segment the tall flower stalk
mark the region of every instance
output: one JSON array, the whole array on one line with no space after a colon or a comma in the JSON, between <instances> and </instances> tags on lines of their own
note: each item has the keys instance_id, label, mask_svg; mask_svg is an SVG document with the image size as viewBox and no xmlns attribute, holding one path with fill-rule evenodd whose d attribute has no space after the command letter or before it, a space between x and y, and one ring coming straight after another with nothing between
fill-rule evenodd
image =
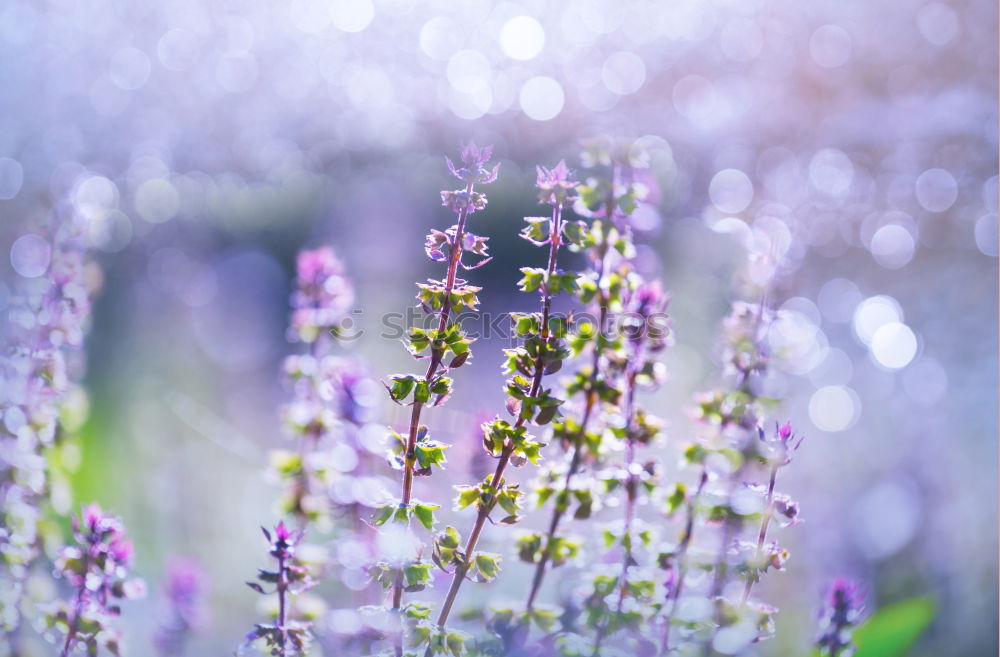
<instances>
[{"instance_id":1,"label":"tall flower stalk","mask_svg":"<svg viewBox=\"0 0 1000 657\"><path fill-rule=\"evenodd\" d=\"M456 215L456 223L445 231L432 230L425 240L425 252L432 261L447 263L446 278L417 284L419 301L426 312L437 317L436 328L426 330L418 327L409 328L407 349L415 358L429 360L424 374L393 374L386 386L392 401L411 406L409 425L404 434L393 433L394 443L391 449L391 461L402 471L400 500L377 509L372 521L379 527L390 520L407 526L412 516L429 529L434 525L433 513L439 505L421 503L413 497L415 477L430 475L433 467L441 467L446 460L444 453L449 446L432 439L421 419L424 407L441 405L452 393L452 380L446 373L462 366L471 355L470 346L473 341L460 327L459 312L477 309L479 288L458 277L459 269L475 269L489 261L486 238L473 234L467 227L469 215L486 207L487 197L475 189L476 185L492 183L498 177L499 163L489 168L492 146L480 148L472 141L462 149L459 167L446 157L449 172L465 184L463 189L441 191L442 204ZM418 557L401 564L379 563L372 568L372 576L390 589L391 608L395 611L403 609L403 592L420 590L429 580L429 566ZM468 252L480 259L474 263L464 262L463 257ZM396 652L401 655L403 638L399 636L396 642Z\"/></svg>"},{"instance_id":2,"label":"tall flower stalk","mask_svg":"<svg viewBox=\"0 0 1000 657\"><path fill-rule=\"evenodd\" d=\"M164 617L154 636L153 642L157 653L163 657L182 657L185 653L191 633L202 631L206 625L207 612L205 601L208 583L208 576L198 564L189 559L175 558L168 563L167 570L161 586L161 596L164 607Z\"/></svg>"},{"instance_id":3,"label":"tall flower stalk","mask_svg":"<svg viewBox=\"0 0 1000 657\"><path fill-rule=\"evenodd\" d=\"M287 433L297 441L297 450L276 450L270 455L271 467L285 488L281 506L282 513L293 514L301 529L314 522L324 529L329 529L331 505L329 490L332 472L321 448L342 420L331 397L337 380L338 361L330 352L330 345L341 329L341 324L349 312L354 299L353 287L340 261L328 246L300 252L297 259L297 272L292 300L293 311L288 332L289 339L307 345L307 353L289 355L284 362L284 374L293 393L293 400L281 410Z\"/></svg>"},{"instance_id":4,"label":"tall flower stalk","mask_svg":"<svg viewBox=\"0 0 1000 657\"><path fill-rule=\"evenodd\" d=\"M683 503L686 516L677 547L665 554L664 565L668 571L668 582L664 632L661 644L662 652L671 650L671 635L681 597L691 566L691 547L700 516L704 523L721 525L717 555L708 566L712 572L710 589L707 594L715 609L715 626L721 627L727 604L721 595L728 580L729 561L734 539L743 526L744 518L732 505L735 494L744 487L743 477L757 453L757 437L763 411L757 392L758 379L766 370L770 358L765 346L766 330L772 319L761 292L761 301L755 304L740 300L735 302L729 315L723 320L724 348L724 374L735 382L731 390L723 387L698 396L694 419L707 429L704 438L684 449L684 459L688 466L699 470L697 487L690 497L680 488L678 501ZM764 623L769 623L769 614L765 614ZM715 486L709 491L709 482Z\"/></svg>"},{"instance_id":5,"label":"tall flower stalk","mask_svg":"<svg viewBox=\"0 0 1000 657\"><path fill-rule=\"evenodd\" d=\"M657 282L642 284L627 296L626 310L621 327L626 342L625 359L620 383L623 393L620 427L613 430L615 436L624 442L624 457L621 469L611 481L624 491L624 517L620 536L611 536L621 549L620 574L611 581L601 577L595 579L595 592L587 602L590 624L597 626L592 655L598 657L605 639L622 627L634 627L647 618L641 609L650 605L654 583L646 578L630 580L630 571L639 564L635 550L637 545L652 546L651 531L636 531L636 508L640 495L653 493L656 489L656 460L642 464L637 462L637 447L651 445L661 431L660 423L641 409L636 401L639 387L653 387L662 380L662 367L656 360L655 355L667 346L669 337L665 311L670 300ZM606 603L608 588L616 599L612 607ZM628 600L633 600L632 609L626 610Z\"/></svg>"},{"instance_id":6,"label":"tall flower stalk","mask_svg":"<svg viewBox=\"0 0 1000 657\"><path fill-rule=\"evenodd\" d=\"M776 490L777 472L790 462L791 454L801 443L789 424L776 425L773 434L764 428L768 408L776 403L762 394L763 380L771 361L768 332L776 317L768 308L767 293L776 266L772 257L751 255L757 282L751 289L758 302L736 301L723 323L725 376L732 384L699 396L695 417L706 430L700 440L684 449L685 462L699 474L693 495L680 492L675 509L684 509L683 526L677 545L664 555L663 565L669 573L661 649L663 654L693 643L705 654L733 654L772 635L776 609L751 597L753 587L768 570L782 570L789 554L775 542L766 540L773 521L785 526L798 522L798 504ZM708 619L683 618L678 612L685 598L695 598L700 594L706 596L712 611ZM708 571L707 588L701 592L689 591L686 583L694 566ZM718 540L714 549L693 553L695 532ZM755 482L757 471L763 470L765 483ZM672 630L679 625L685 632L677 637ZM714 526L717 532L701 531ZM743 536L750 530L753 538Z\"/></svg>"},{"instance_id":7,"label":"tall flower stalk","mask_svg":"<svg viewBox=\"0 0 1000 657\"><path fill-rule=\"evenodd\" d=\"M852 631L860 623L864 610L864 596L859 585L855 582L842 578L837 578L830 586L820 614L820 633L816 641L818 652L822 657L848 657L853 654Z\"/></svg>"},{"instance_id":8,"label":"tall flower stalk","mask_svg":"<svg viewBox=\"0 0 1000 657\"><path fill-rule=\"evenodd\" d=\"M120 519L105 513L96 503L83 508L80 516L73 518L73 535L75 544L63 547L55 564L55 573L71 586L72 596L68 601L61 600L44 606L46 630L60 643L60 657L67 657L78 652L93 656L103 651L116 655L121 651L121 634L111 621L121 613L117 600L141 597L146 592L142 580L128 579L132 556L132 544L127 538Z\"/></svg>"},{"instance_id":9,"label":"tall flower stalk","mask_svg":"<svg viewBox=\"0 0 1000 657\"><path fill-rule=\"evenodd\" d=\"M564 319L552 317L551 310L553 297L561 291L571 292L576 289L576 276L558 269L558 253L564 238L563 210L575 201L577 184L573 173L562 161L552 169L538 168L537 186L540 202L552 206L549 219L529 217L521 236L535 245L548 245L549 250L546 268L522 268L523 277L518 286L524 292L540 292L541 310L537 313L512 315L516 337L522 340L522 345L505 350L505 370L511 377L505 385L507 411L515 419L513 424L498 417L483 425L485 450L498 461L494 472L477 486L460 486L456 507L460 509L471 507L476 509L475 520L462 548L458 549L458 534L451 527L436 541L435 553L438 566L451 569L451 582L436 620L437 631L429 636L425 654L445 653L449 636L445 628L463 582L468 578L491 581L499 570L499 556L475 551L483 530L492 512L499 506L507 515L498 523L510 525L519 519L521 493L516 485L505 482L506 470L509 464L537 463L541 446L528 432L526 424L545 425L554 419L562 401L541 386L544 375L558 370L569 352L565 345L566 323Z\"/></svg>"},{"instance_id":10,"label":"tall flower stalk","mask_svg":"<svg viewBox=\"0 0 1000 657\"><path fill-rule=\"evenodd\" d=\"M590 267L578 279L577 298L595 314L592 322L578 322L569 343L573 356L590 360L566 383L567 400L583 397L574 414L563 407L562 417L553 425L553 438L570 452L568 461L546 469L540 474L537 492L540 507L551 500L553 508L546 532L528 534L519 540L519 557L535 566L525 607L531 615L548 569L562 564L579 552L581 544L560 533L561 525L572 504L576 504L574 519L588 519L595 510L594 479L582 475L581 470L601 458L601 437L606 427L606 407L612 408L620 401L620 391L613 385L611 368L614 361L624 359L623 342L619 333L610 329L622 309L622 294L629 289L634 251L626 219L636 207L641 193L633 183L630 145L603 140L587 143L583 158L588 177L579 189L578 209L592 220L589 226L581 222L566 223L570 250L584 251Z\"/></svg>"},{"instance_id":11,"label":"tall flower stalk","mask_svg":"<svg viewBox=\"0 0 1000 657\"><path fill-rule=\"evenodd\" d=\"M746 581L741 601L745 605L750 597L753 585L759 581L761 573L765 571L769 565L780 566L777 561L782 553L775 543L765 546L768 531L771 521L776 518L783 527L798 522L798 505L789 497L775 490L778 471L791 462L791 453L801 445L802 438L794 434L790 421L780 426L775 426L773 434L768 434L762 427L758 427L760 441L758 459L767 468L769 475L767 485L751 484L747 488L764 494L764 501L756 544L753 550L753 557L749 560L745 572Z\"/></svg>"},{"instance_id":12,"label":"tall flower stalk","mask_svg":"<svg viewBox=\"0 0 1000 657\"><path fill-rule=\"evenodd\" d=\"M4 555L0 569L0 630L5 640L0 642L0 654L15 653L23 613L30 613L30 607L22 603L25 583L33 562L39 556L40 530L47 504L53 503L56 510L65 514L70 496L58 488L60 479L45 451L60 447L73 429L64 421L79 413L66 412L74 401L76 407L85 407L82 390L76 383L82 375L84 338L88 327L95 277L89 260L83 227L69 220L57 226L44 248L50 257L45 273L33 279L18 278L8 305L5 340L0 368L0 451L0 551Z\"/></svg>"},{"instance_id":13,"label":"tall flower stalk","mask_svg":"<svg viewBox=\"0 0 1000 657\"><path fill-rule=\"evenodd\" d=\"M296 548L303 536L302 530L290 530L281 521L274 529L273 534L263 527L262 532L270 545L269 553L276 563L276 570L259 569L257 582L247 582L248 586L261 595L273 594L277 599L277 609L273 623L256 624L239 648L238 654L242 654L257 641L263 641L270 654L276 657L300 657L307 654L311 640L310 623L292 618L292 599L315 585L306 568L297 559ZM270 593L264 587L272 587Z\"/></svg>"},{"instance_id":14,"label":"tall flower stalk","mask_svg":"<svg viewBox=\"0 0 1000 657\"><path fill-rule=\"evenodd\" d=\"M309 562L317 577L331 578L332 569L363 577L365 559L340 560L343 553L372 553L372 535L363 521L375 502L375 486L369 478L374 462L381 462L381 450L361 437L372 421L379 385L368 374L362 363L334 348L336 344L353 339L350 315L354 301L354 288L341 261L329 246L298 253L288 339L307 348L284 359L283 373L293 399L281 409L286 432L296 443L294 448L271 451L270 474L284 486L279 511L294 518L299 530L309 528L311 535L354 543L353 550L329 550L323 545L300 545L300 553L313 555ZM324 605L320 599L312 597L298 601L316 615ZM335 641L334 633L320 633L320 641ZM353 591L350 606L356 606L362 593Z\"/></svg>"}]
</instances>

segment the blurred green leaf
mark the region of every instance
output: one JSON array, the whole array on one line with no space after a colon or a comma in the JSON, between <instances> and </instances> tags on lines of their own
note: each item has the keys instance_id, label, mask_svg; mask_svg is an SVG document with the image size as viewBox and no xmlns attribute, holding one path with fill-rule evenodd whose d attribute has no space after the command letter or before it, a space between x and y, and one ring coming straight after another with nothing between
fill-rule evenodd
<instances>
[{"instance_id":1,"label":"blurred green leaf","mask_svg":"<svg viewBox=\"0 0 1000 657\"><path fill-rule=\"evenodd\" d=\"M879 610L855 631L854 640L857 647L854 657L901 657L906 654L923 633L935 614L934 602L929 598L916 598L894 604Z\"/></svg>"}]
</instances>

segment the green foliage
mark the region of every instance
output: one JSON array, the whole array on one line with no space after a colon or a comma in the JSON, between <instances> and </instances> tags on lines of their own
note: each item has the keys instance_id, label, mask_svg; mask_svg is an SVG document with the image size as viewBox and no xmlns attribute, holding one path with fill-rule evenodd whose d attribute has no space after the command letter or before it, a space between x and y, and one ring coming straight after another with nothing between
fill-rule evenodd
<instances>
[{"instance_id":1,"label":"green foliage","mask_svg":"<svg viewBox=\"0 0 1000 657\"><path fill-rule=\"evenodd\" d=\"M891 605L876 612L854 632L854 640L856 647L855 657L902 657L907 654L925 630L935 615L935 603L929 598L915 598Z\"/></svg>"},{"instance_id":2,"label":"green foliage","mask_svg":"<svg viewBox=\"0 0 1000 657\"><path fill-rule=\"evenodd\" d=\"M518 283L519 289L523 292L532 292L544 288L546 294L553 296L561 292L575 292L577 288L577 274L557 269L549 277L547 270L540 268L524 267L520 269L523 275L522 279Z\"/></svg>"},{"instance_id":3,"label":"green foliage","mask_svg":"<svg viewBox=\"0 0 1000 657\"><path fill-rule=\"evenodd\" d=\"M410 374L394 374L389 377L391 383L385 386L389 393L392 400L401 405L411 405L415 403L425 404L429 402L432 396L438 397L433 403L434 407L444 402L452 391L452 380L448 377L440 375L435 376L428 380L421 376ZM412 401L407 401L412 397Z\"/></svg>"},{"instance_id":4,"label":"green foliage","mask_svg":"<svg viewBox=\"0 0 1000 657\"><path fill-rule=\"evenodd\" d=\"M426 309L431 312L439 312L445 307L445 301L446 287L443 281L428 279L428 283L417 283L418 291L417 298ZM464 309L475 310L479 307L477 294L482 288L465 284L465 282L456 280L455 285L451 288L449 311L457 313Z\"/></svg>"},{"instance_id":5,"label":"green foliage","mask_svg":"<svg viewBox=\"0 0 1000 657\"><path fill-rule=\"evenodd\" d=\"M377 507L372 516L371 521L374 526L381 526L391 521L408 527L411 517L415 517L428 530L432 529L435 522L434 513L441 506L434 504L426 503L414 500L407 505L397 503L384 505Z\"/></svg>"},{"instance_id":6,"label":"green foliage","mask_svg":"<svg viewBox=\"0 0 1000 657\"><path fill-rule=\"evenodd\" d=\"M506 446L510 449L512 463L516 466L528 462L537 465L540 458L540 450L543 445L534 440L525 427L514 427L504 420L496 419L482 425L484 433L483 441L486 452L495 458L500 456Z\"/></svg>"},{"instance_id":7,"label":"green foliage","mask_svg":"<svg viewBox=\"0 0 1000 657\"><path fill-rule=\"evenodd\" d=\"M430 476L433 466L442 470L446 462L445 451L452 446L431 439L426 426L421 425L418 429L410 465L414 468L414 475L419 476ZM390 429L390 445L388 451L388 457L391 464L398 469L402 469L406 464L407 459L405 454L407 439L396 431Z\"/></svg>"},{"instance_id":8,"label":"green foliage","mask_svg":"<svg viewBox=\"0 0 1000 657\"><path fill-rule=\"evenodd\" d=\"M475 340L462 331L457 324L452 324L442 331L435 329L426 330L415 327L409 329L407 337L407 348L413 356L419 357L428 350L443 359L450 352L453 356L450 368L458 367L466 361L470 354L470 346Z\"/></svg>"}]
</instances>

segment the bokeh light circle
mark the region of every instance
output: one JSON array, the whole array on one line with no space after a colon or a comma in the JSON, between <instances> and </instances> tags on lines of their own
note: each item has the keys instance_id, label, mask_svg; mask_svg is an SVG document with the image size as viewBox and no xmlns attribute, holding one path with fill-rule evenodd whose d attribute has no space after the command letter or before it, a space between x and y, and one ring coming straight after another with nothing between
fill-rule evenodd
<instances>
[{"instance_id":1,"label":"bokeh light circle","mask_svg":"<svg viewBox=\"0 0 1000 657\"><path fill-rule=\"evenodd\" d=\"M555 118L562 110L565 99L563 89L557 81L549 77L539 76L530 79L522 86L519 96L519 103L522 110L529 118L539 121L546 121Z\"/></svg>"},{"instance_id":2,"label":"bokeh light circle","mask_svg":"<svg viewBox=\"0 0 1000 657\"><path fill-rule=\"evenodd\" d=\"M26 278L36 278L44 274L48 269L51 258L51 247L45 239L37 235L29 233L21 236L12 244L10 251L10 261L13 268L18 274Z\"/></svg>"},{"instance_id":3,"label":"bokeh light circle","mask_svg":"<svg viewBox=\"0 0 1000 657\"><path fill-rule=\"evenodd\" d=\"M141 88L148 81L151 71L151 64L149 58L144 52L132 47L128 47L120 50L113 56L110 63L109 72L111 80L119 87L126 90L133 90Z\"/></svg>"},{"instance_id":4,"label":"bokeh light circle","mask_svg":"<svg viewBox=\"0 0 1000 657\"><path fill-rule=\"evenodd\" d=\"M841 27L837 25L824 25L817 29L812 35L809 42L810 55L817 64L825 68L836 68L844 65L850 60L852 53L852 40L849 34Z\"/></svg>"},{"instance_id":5,"label":"bokeh light circle","mask_svg":"<svg viewBox=\"0 0 1000 657\"><path fill-rule=\"evenodd\" d=\"M895 370L904 368L913 360L917 353L918 347L917 337L908 326L900 322L889 322L879 327L872 336L871 343L871 355L878 364L888 369Z\"/></svg>"},{"instance_id":6,"label":"bokeh light circle","mask_svg":"<svg viewBox=\"0 0 1000 657\"><path fill-rule=\"evenodd\" d=\"M754 192L753 184L747 175L738 169L724 169L713 176L709 186L709 195L712 202L719 211L729 214L742 212L749 206L753 198Z\"/></svg>"},{"instance_id":7,"label":"bokeh light circle","mask_svg":"<svg viewBox=\"0 0 1000 657\"><path fill-rule=\"evenodd\" d=\"M492 68L489 59L479 51L470 49L465 49L457 52L450 57L446 68L446 76L452 88L463 93L474 93L488 86Z\"/></svg>"},{"instance_id":8,"label":"bokeh light circle","mask_svg":"<svg viewBox=\"0 0 1000 657\"><path fill-rule=\"evenodd\" d=\"M446 61L462 47L461 40L455 36L461 33L460 25L453 19L445 16L439 16L429 19L422 27L419 34L419 41L420 49L430 58L440 61Z\"/></svg>"},{"instance_id":9,"label":"bokeh light circle","mask_svg":"<svg viewBox=\"0 0 1000 657\"><path fill-rule=\"evenodd\" d=\"M977 247L984 255L998 257L998 223L998 219L996 214L989 214L981 217L976 221L974 229L974 236Z\"/></svg>"},{"instance_id":10,"label":"bokeh light circle","mask_svg":"<svg viewBox=\"0 0 1000 657\"><path fill-rule=\"evenodd\" d=\"M22 165L15 159L7 157L0 157L0 200L8 200L14 198L20 191L23 185L24 179L24 173Z\"/></svg>"},{"instance_id":11,"label":"bokeh light circle","mask_svg":"<svg viewBox=\"0 0 1000 657\"><path fill-rule=\"evenodd\" d=\"M499 43L504 54L512 59L523 61L531 60L540 54L545 44L545 32L542 26L535 18L523 15L511 18L500 28Z\"/></svg>"},{"instance_id":12,"label":"bokeh light circle","mask_svg":"<svg viewBox=\"0 0 1000 657\"><path fill-rule=\"evenodd\" d=\"M833 433L843 431L851 427L857 421L860 411L860 401L852 389L846 386L833 385L823 387L814 392L809 401L808 410L810 419L817 428L823 431Z\"/></svg>"},{"instance_id":13,"label":"bokeh light circle","mask_svg":"<svg viewBox=\"0 0 1000 657\"><path fill-rule=\"evenodd\" d=\"M151 223L161 223L167 221L176 215L180 207L180 197L176 188L170 181L160 178L156 178L142 183L136 191L134 202L136 210L142 218Z\"/></svg>"},{"instance_id":14,"label":"bokeh light circle","mask_svg":"<svg viewBox=\"0 0 1000 657\"><path fill-rule=\"evenodd\" d=\"M917 199L923 208L930 212L943 212L949 209L955 203L958 193L957 183L953 175L946 170L939 168L933 168L922 172L916 181L915 188Z\"/></svg>"},{"instance_id":15,"label":"bokeh light circle","mask_svg":"<svg viewBox=\"0 0 1000 657\"><path fill-rule=\"evenodd\" d=\"M375 10L372 0L333 0L330 5L330 15L333 23L340 31L351 33L363 31L374 20Z\"/></svg>"},{"instance_id":16,"label":"bokeh light circle","mask_svg":"<svg viewBox=\"0 0 1000 657\"><path fill-rule=\"evenodd\" d=\"M910 232L898 224L888 224L878 229L872 237L869 249L876 261L883 267L887 269L898 269L908 264L913 258L916 246L916 242Z\"/></svg>"},{"instance_id":17,"label":"bokeh light circle","mask_svg":"<svg viewBox=\"0 0 1000 657\"><path fill-rule=\"evenodd\" d=\"M954 41L960 31L960 22L957 12L946 4L939 2L931 2L922 7L917 14L917 25L922 36L930 43L937 46L944 46Z\"/></svg>"},{"instance_id":18,"label":"bokeh light circle","mask_svg":"<svg viewBox=\"0 0 1000 657\"><path fill-rule=\"evenodd\" d=\"M605 60L602 70L602 80L605 86L613 93L620 96L632 94L639 90L645 82L646 70L643 60L633 52L621 51L612 54Z\"/></svg>"},{"instance_id":19,"label":"bokeh light circle","mask_svg":"<svg viewBox=\"0 0 1000 657\"><path fill-rule=\"evenodd\" d=\"M855 335L865 344L870 344L876 332L884 325L903 321L902 311L897 301L891 297L884 295L877 295L866 299L859 304L855 310L852 323Z\"/></svg>"}]
</instances>

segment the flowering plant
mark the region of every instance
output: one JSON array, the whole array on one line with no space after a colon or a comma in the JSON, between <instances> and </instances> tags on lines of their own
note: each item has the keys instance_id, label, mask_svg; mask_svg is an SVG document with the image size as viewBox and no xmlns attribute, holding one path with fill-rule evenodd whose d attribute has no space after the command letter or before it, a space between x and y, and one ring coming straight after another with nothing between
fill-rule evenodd
<instances>
[{"instance_id":1,"label":"flowering plant","mask_svg":"<svg viewBox=\"0 0 1000 657\"><path fill-rule=\"evenodd\" d=\"M83 508L81 515L73 518L73 536L75 544L63 547L55 563L56 575L67 582L73 592L71 600L60 600L45 606L45 624L53 638L61 637L61 657L81 652L92 655L104 650L116 655L120 652L121 634L111 621L121 613L118 600L139 598L146 592L142 580L128 578L133 554L132 543L128 539L120 519L106 513L96 503Z\"/></svg>"}]
</instances>

